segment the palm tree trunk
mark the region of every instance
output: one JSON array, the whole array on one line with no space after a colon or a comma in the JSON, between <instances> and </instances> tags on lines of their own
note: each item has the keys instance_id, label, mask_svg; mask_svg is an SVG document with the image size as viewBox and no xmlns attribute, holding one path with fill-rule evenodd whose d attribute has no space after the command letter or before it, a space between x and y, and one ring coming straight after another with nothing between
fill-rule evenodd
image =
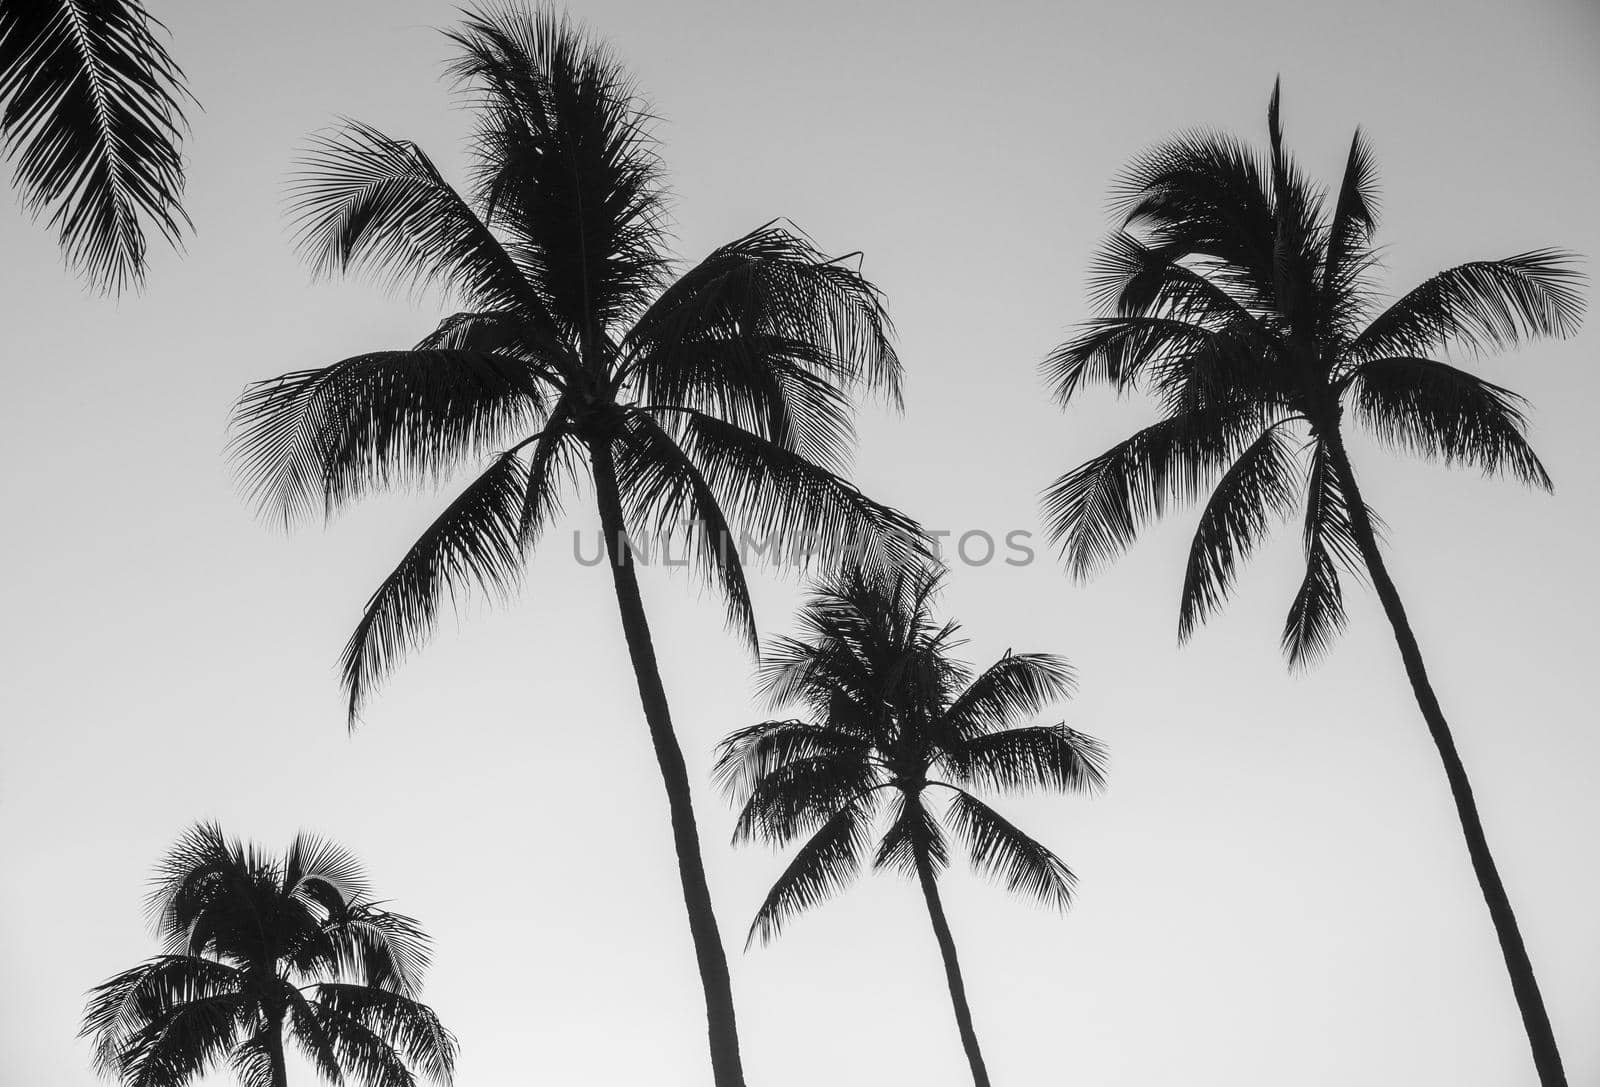
<instances>
[{"instance_id":1,"label":"palm tree trunk","mask_svg":"<svg viewBox=\"0 0 1600 1087\"><path fill-rule=\"evenodd\" d=\"M1542 1087L1566 1087L1567 1080L1549 1017L1510 901L1488 845L1470 783L1448 725L1428 677L1417 640L1409 624L1398 591L1385 566L1367 509L1361 497L1349 458L1337 429L1324 435L1331 464L1347 498L1354 535L1395 636L1417 702L1442 761L1474 871L1492 919L1526 1031Z\"/></svg>"},{"instance_id":2,"label":"palm tree trunk","mask_svg":"<svg viewBox=\"0 0 1600 1087\"><path fill-rule=\"evenodd\" d=\"M917 854L917 872L936 938L940 948L958 1028L971 1070L975 1087L989 1087L989 1079L976 1035L960 969L954 940L945 915L937 888L936 877L924 848L919 847Z\"/></svg>"},{"instance_id":3,"label":"palm tree trunk","mask_svg":"<svg viewBox=\"0 0 1600 1087\"><path fill-rule=\"evenodd\" d=\"M674 733L625 529L614 463L609 446L602 440L590 444L602 530L608 549L621 618L647 724L668 797L671 822L683 891L705 997L713 1075L715 1087L744 1087L729 969L713 910L693 814L690 783L682 751Z\"/></svg>"},{"instance_id":4,"label":"palm tree trunk","mask_svg":"<svg viewBox=\"0 0 1600 1087\"><path fill-rule=\"evenodd\" d=\"M283 1022L284 1014L281 1010L272 1014L267 1025L266 1038L269 1057L270 1087L288 1087L283 1033Z\"/></svg>"}]
</instances>

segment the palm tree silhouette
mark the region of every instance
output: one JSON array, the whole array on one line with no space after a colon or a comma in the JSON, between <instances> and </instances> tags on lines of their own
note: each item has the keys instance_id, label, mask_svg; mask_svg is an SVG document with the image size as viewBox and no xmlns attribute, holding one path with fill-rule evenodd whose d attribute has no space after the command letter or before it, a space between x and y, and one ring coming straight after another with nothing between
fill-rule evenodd
<instances>
[{"instance_id":1,"label":"palm tree silhouette","mask_svg":"<svg viewBox=\"0 0 1600 1087\"><path fill-rule=\"evenodd\" d=\"M1389 447L1503 474L1548 491L1551 481L1526 441L1522 399L1437 358L1452 346L1474 353L1515 346L1525 338L1571 335L1584 310L1569 255L1550 249L1465 264L1439 273L1384 308L1375 289L1376 169L1358 130L1333 207L1284 150L1276 85L1268 112L1270 152L1265 161L1233 138L1205 133L1173 138L1135 161L1116 190L1122 224L1097 259L1091 294L1104 314L1054 353L1045 366L1063 406L1090 382L1152 392L1165 409L1161 420L1060 478L1044 495L1044 515L1072 573L1083 578L1120 553L1143 526L1174 505L1208 495L1189 554L1178 623L1182 641L1228 597L1239 565L1275 520L1303 504L1306 574L1291 606L1281 642L1292 666L1305 666L1326 650L1344 623L1340 569L1369 575L1394 632L1415 696L1443 763L1473 866L1492 918L1544 1087L1566 1083L1553 1032L1507 895L1490 852L1466 774L1377 539L1374 515L1362 499L1345 443L1345 412Z\"/></svg>"},{"instance_id":2,"label":"palm tree silhouette","mask_svg":"<svg viewBox=\"0 0 1600 1087\"><path fill-rule=\"evenodd\" d=\"M156 30L165 30L136 0L0 0L0 149L14 163L15 181L27 210L36 215L48 212L66 259L94 285L114 293L143 281L147 225L176 245L190 222L180 204L184 175L180 144L184 128L183 101L191 99L181 70L170 57Z\"/></svg>"},{"instance_id":3,"label":"palm tree silhouette","mask_svg":"<svg viewBox=\"0 0 1600 1087\"><path fill-rule=\"evenodd\" d=\"M370 1087L413 1087L418 1073L444 1086L451 1082L457 1045L432 1011L416 999L428 956L428 940L413 919L384 909L371 899L360 863L335 844L301 834L280 859L254 845L226 839L214 823L189 829L160 864L149 907L163 953L106 981L91 992L81 1035L93 1038L97 1068L127 1087L184 1087L225 1060L244 1087L286 1087L285 1039L292 1040L328 1082L339 1085L350 1078Z\"/></svg>"},{"instance_id":4,"label":"palm tree silhouette","mask_svg":"<svg viewBox=\"0 0 1600 1087\"><path fill-rule=\"evenodd\" d=\"M509 592L540 532L560 513L562 489L588 468L633 668L666 792L690 926L705 992L715 1082L721 1087L743 1083L730 981L703 868L685 763L671 720L637 580L631 531L675 543L726 598L730 623L754 645L756 628L734 531L817 543L820 554L854 548L873 561L894 561L924 547L912 522L863 496L840 476L852 437L850 387L870 387L898 403L900 370L878 294L851 266L822 256L808 240L772 223L725 245L670 283L659 163L642 106L608 52L562 18L508 8L473 12L450 37L461 51L452 73L471 90L478 120L471 198L456 193L418 147L353 122L320 142L297 189L301 240L324 272L363 268L406 281L447 286L466 303L412 350L381 351L254 385L237 405L235 454L261 507L287 518L334 510L378 487L432 479L488 456L488 466L442 512L374 593L343 655L352 723L374 683L430 631L442 596L469 588Z\"/></svg>"},{"instance_id":5,"label":"palm tree silhouette","mask_svg":"<svg viewBox=\"0 0 1600 1087\"><path fill-rule=\"evenodd\" d=\"M724 790L741 809L733 841L760 839L776 845L807 839L768 895L754 919L747 942L771 940L788 918L838 892L856 875L875 837L874 869L893 868L918 880L941 952L961 1039L978 1087L989 1084L937 880L949 860L944 826L966 845L973 865L1011 890L1063 910L1069 905L1075 877L1057 856L992 810L974 792L1043 789L1090 792L1103 786L1104 753L1098 742L1063 725L1018 725L1073 692L1073 672L1059 656L1008 653L979 675L951 656L958 628L954 623L937 625L930 608L941 575L923 568L873 572L854 567L817 588L800 611L801 636L774 641L761 662L761 685L774 710L798 705L808 717L765 721L734 732L720 744L715 774ZM930 802L935 789L948 796L941 811Z\"/></svg>"}]
</instances>

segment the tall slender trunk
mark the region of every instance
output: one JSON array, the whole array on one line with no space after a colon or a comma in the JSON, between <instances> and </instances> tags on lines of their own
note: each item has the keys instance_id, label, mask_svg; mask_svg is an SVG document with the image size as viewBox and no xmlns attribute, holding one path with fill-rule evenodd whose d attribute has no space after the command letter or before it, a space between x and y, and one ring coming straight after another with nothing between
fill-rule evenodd
<instances>
[{"instance_id":1,"label":"tall slender trunk","mask_svg":"<svg viewBox=\"0 0 1600 1087\"><path fill-rule=\"evenodd\" d=\"M1376 536L1340 435L1334 427L1323 436L1331 463L1347 498L1354 535L1393 631L1417 702L1442 761L1474 871L1493 922L1530 1045L1542 1087L1566 1087L1567 1080L1549 1017L1510 901L1487 842L1470 783L1448 725L1428 677L1417 640L1409 624L1398 592L1383 562Z\"/></svg>"},{"instance_id":2,"label":"tall slender trunk","mask_svg":"<svg viewBox=\"0 0 1600 1087\"><path fill-rule=\"evenodd\" d=\"M976 1035L960 969L954 940L945 915L937 887L936 877L925 849L919 846L917 853L917 872L936 938L940 948L959 1033L970 1065L975 1087L989 1087L989 1079Z\"/></svg>"},{"instance_id":3,"label":"tall slender trunk","mask_svg":"<svg viewBox=\"0 0 1600 1087\"><path fill-rule=\"evenodd\" d=\"M270 1087L288 1087L283 1032L284 1011L279 1010L269 1014L266 1033L266 1041L269 1057Z\"/></svg>"},{"instance_id":4,"label":"tall slender trunk","mask_svg":"<svg viewBox=\"0 0 1600 1087\"><path fill-rule=\"evenodd\" d=\"M713 910L693 814L690 783L682 751L675 736L637 580L631 549L627 543L614 462L609 446L602 440L590 444L602 530L607 544L621 618L645 717L669 801L670 817L685 903L704 991L713 1077L716 1087L744 1087L729 969Z\"/></svg>"}]
</instances>

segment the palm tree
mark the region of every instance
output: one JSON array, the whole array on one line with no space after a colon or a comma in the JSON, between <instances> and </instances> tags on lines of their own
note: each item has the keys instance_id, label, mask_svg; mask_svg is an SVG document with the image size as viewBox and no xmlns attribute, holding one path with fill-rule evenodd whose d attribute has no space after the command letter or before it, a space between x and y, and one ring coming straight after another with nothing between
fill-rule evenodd
<instances>
[{"instance_id":1,"label":"palm tree","mask_svg":"<svg viewBox=\"0 0 1600 1087\"><path fill-rule=\"evenodd\" d=\"M0 0L0 148L14 164L16 185L27 209L36 215L48 212L65 257L95 286L114 293L143 280L148 226L176 245L190 222L180 204L184 175L180 146L184 125L182 102L191 100L181 70L170 57L157 31L166 29L136 0Z\"/></svg>"},{"instance_id":2,"label":"palm tree","mask_svg":"<svg viewBox=\"0 0 1600 1087\"><path fill-rule=\"evenodd\" d=\"M297 190L302 243L322 271L367 270L452 291L465 305L411 350L379 351L257 384L240 399L235 450L249 491L275 515L329 514L376 488L437 478L462 466L488 463L419 538L374 593L345 650L343 674L353 723L371 689L431 629L442 597L468 588L509 592L540 533L561 511L563 488L586 473L593 486L624 632L668 802L683 891L705 993L715 1082L721 1087L743 1083L730 981L703 868L685 762L672 725L636 575L632 531L675 545L726 598L730 623L754 645L755 629L739 543L807 540L894 561L924 546L912 522L863 496L840 476L853 433L848 388L866 386L898 402L899 367L878 293L847 262L825 259L807 239L772 223L730 242L672 281L666 248L661 170L644 108L605 49L560 17L508 8L474 12L449 36L461 52L451 71L471 92L477 118L470 197L456 192L417 146L353 123L320 140Z\"/></svg>"},{"instance_id":3,"label":"palm tree","mask_svg":"<svg viewBox=\"0 0 1600 1087\"><path fill-rule=\"evenodd\" d=\"M1276 86L1268 112L1270 151L1265 161L1233 138L1206 133L1175 137L1135 161L1116 191L1123 226L1106 242L1095 269L1091 296L1104 314L1055 352L1045 366L1063 405L1090 382L1151 392L1164 408L1161 420L1060 478L1044 495L1044 515L1072 573L1083 578L1124 550L1141 528L1172 506L1208 495L1191 548L1180 604L1180 641L1225 601L1241 564L1275 520L1303 505L1305 576L1290 608L1281 643L1293 667L1306 666L1327 649L1344 623L1340 571L1368 575L1392 626L1419 707L1442 759L1471 859L1496 930L1544 1087L1566 1083L1558 1050L1516 919L1489 849L1466 773L1378 543L1374 515L1361 496L1346 446L1346 415L1389 447L1501 474L1548 491L1551 480L1526 441L1522 398L1441 360L1451 348L1471 354L1514 346L1526 338L1572 335L1584 309L1569 255L1549 249L1451 267L1384 307L1375 286L1376 185L1373 157L1357 131L1333 206L1284 151Z\"/></svg>"},{"instance_id":4,"label":"palm tree","mask_svg":"<svg viewBox=\"0 0 1600 1087\"><path fill-rule=\"evenodd\" d=\"M349 1078L368 1087L414 1087L418 1073L441 1085L451 1082L457 1045L432 1010L416 999L428 957L428 940L413 919L382 908L372 900L359 862L347 851L322 839L299 834L282 857L271 857L255 845L226 839L215 824L201 824L182 836L160 865L148 905L163 952L92 990L81 1034L93 1038L97 1069L128 1087L184 1087L225 1060L244 1087L286 1087L285 1040L292 1040L328 1082L341 1086Z\"/></svg>"},{"instance_id":5,"label":"palm tree","mask_svg":"<svg viewBox=\"0 0 1600 1087\"><path fill-rule=\"evenodd\" d=\"M768 720L734 732L720 744L715 776L740 810L734 842L762 839L777 846L806 839L757 912L746 943L770 940L788 919L842 889L856 875L875 838L874 869L893 868L919 881L943 962L960 1035L977 1087L988 1084L953 940L938 890L938 877L949 861L945 826L967 846L973 866L1015 892L1063 910L1070 904L1075 876L1055 854L999 815L975 793L1031 790L1090 791L1103 786L1104 752L1098 742L1063 725L1019 724L1073 692L1071 667L1056 655L1007 653L979 675L949 654L957 643L955 623L936 624L930 605L941 575L922 567L875 572L854 568L817 587L800 612L801 637L777 639L763 657L760 682L773 710L798 705L806 718Z\"/></svg>"}]
</instances>

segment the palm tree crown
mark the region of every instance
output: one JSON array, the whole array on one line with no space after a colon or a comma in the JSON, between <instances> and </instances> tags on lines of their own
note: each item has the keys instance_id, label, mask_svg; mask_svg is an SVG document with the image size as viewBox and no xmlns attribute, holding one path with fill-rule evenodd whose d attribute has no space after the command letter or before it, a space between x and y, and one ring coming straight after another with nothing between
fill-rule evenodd
<instances>
[{"instance_id":1,"label":"palm tree crown","mask_svg":"<svg viewBox=\"0 0 1600 1087\"><path fill-rule=\"evenodd\" d=\"M1063 725L1020 724L1071 693L1074 679L1067 662L1048 654L1007 654L978 675L952 656L958 627L935 622L930 609L941 575L922 566L876 571L853 566L815 590L801 611L801 635L775 641L761 663L762 686L774 709L797 705L806 718L769 720L735 732L720 744L715 776L740 810L734 842L762 839L776 846L806 839L755 915L747 942L770 940L790 917L821 902L851 882L871 850L874 868L896 870L919 881L943 960L957 1024L976 1087L989 1083L937 879L950 860L946 827L966 846L973 865L1011 890L1063 910L1071 901L1074 875L1055 854L994 811L976 793L1042 789L1085 792L1103 786L1104 753L1096 741Z\"/></svg>"},{"instance_id":2,"label":"palm tree crown","mask_svg":"<svg viewBox=\"0 0 1600 1087\"><path fill-rule=\"evenodd\" d=\"M351 1078L365 1087L413 1087L418 1075L448 1086L455 1060L455 1041L417 996L428 957L428 940L412 919L382 908L372 900L356 858L331 843L301 834L282 857L271 857L252 844L226 840L216 825L199 825L182 837L159 867L149 909L164 953L112 978L92 991L82 1032L94 1040L96 1067L128 1087L183 1087L225 1060L245 1087L282 1087L286 1081L284 1036L291 1038L322 1076L336 1086Z\"/></svg>"},{"instance_id":3,"label":"palm tree crown","mask_svg":"<svg viewBox=\"0 0 1600 1087\"><path fill-rule=\"evenodd\" d=\"M1549 249L1451 267L1383 308L1375 288L1377 206L1374 162L1359 131L1352 141L1343 179L1331 204L1284 150L1276 87L1269 112L1270 151L1265 160L1230 137L1198 132L1167 141L1135 161L1115 192L1124 224L1108 241L1095 266L1091 297L1104 312L1046 362L1050 379L1064 405L1089 383L1150 391L1164 412L1158 422L1060 478L1045 494L1045 517L1071 571L1085 576L1122 551L1144 525L1174 505L1208 496L1191 546L1180 606L1179 637L1186 637L1228 597L1237 569L1276 519L1303 505L1306 572L1281 638L1291 662L1304 664L1326 649L1344 622L1340 570L1360 570L1363 561L1352 523L1352 498L1335 465L1346 415L1388 445L1549 489L1549 476L1526 442L1522 399L1442 360L1441 351L1480 353L1539 336L1567 336L1577 329L1583 306L1568 255Z\"/></svg>"},{"instance_id":4,"label":"palm tree crown","mask_svg":"<svg viewBox=\"0 0 1600 1087\"><path fill-rule=\"evenodd\" d=\"M176 245L190 221L180 205L184 174L180 145L184 127L183 103L190 98L181 69L172 61L158 32L164 29L137 0L0 0L0 149L14 164L16 183L26 208L36 214L48 213L65 257L94 285L115 292L144 278L147 227Z\"/></svg>"},{"instance_id":5,"label":"palm tree crown","mask_svg":"<svg viewBox=\"0 0 1600 1087\"><path fill-rule=\"evenodd\" d=\"M949 654L959 644L956 623L937 624L930 607L941 576L921 569L874 573L854 568L816 590L800 613L801 635L774 640L762 661L762 686L773 707L800 706L806 718L770 720L739 730L721 743L715 775L740 809L734 841L764 840L777 845L807 839L756 915L749 939L769 940L791 916L826 899L857 874L874 838L873 865L914 875L923 861L939 872L949 863L945 826L967 847L973 865L1014 891L1061 909L1070 904L1074 875L1056 855L997 814L976 794L1037 789L1086 792L1103 786L1104 751L1096 741L1063 725L1020 724L1073 692L1072 670L1059 656L1008 653L979 675Z\"/></svg>"},{"instance_id":6,"label":"palm tree crown","mask_svg":"<svg viewBox=\"0 0 1600 1087\"><path fill-rule=\"evenodd\" d=\"M743 1087L731 985L700 854L688 772L672 723L637 579L630 532L676 547L725 596L730 623L754 645L756 632L740 551L746 535L879 562L900 561L925 546L914 523L861 494L840 475L854 433L849 391L867 387L898 403L900 368L879 294L848 261L826 259L806 237L771 222L723 246L675 278L668 253L661 170L646 111L608 51L560 17L508 7L470 13L450 36L460 52L452 72L470 95L477 119L469 194L457 193L417 146L354 123L319 141L297 190L300 237L312 261L326 272L363 268L402 282L444 288L463 306L410 350L378 351L253 386L238 404L236 450L248 486L264 508L287 519L319 510L326 515L375 488L431 480L478 463L478 474L439 515L374 593L344 652L344 674L352 723L373 685L431 629L442 597L472 588L509 592L538 536L561 512L563 492L586 475L593 486L630 658L667 796L689 921L705 991L714 1078L719 1087Z\"/></svg>"},{"instance_id":7,"label":"palm tree crown","mask_svg":"<svg viewBox=\"0 0 1600 1087\"><path fill-rule=\"evenodd\" d=\"M1180 603L1180 640L1227 599L1238 568L1275 520L1303 504L1305 573L1289 611L1281 641L1292 666L1304 665L1326 650L1345 622L1340 571L1368 577L1395 635L1414 696L1440 756L1474 869L1497 935L1543 1087L1564 1087L1567 1081L1554 1034L1511 903L1493 858L1465 768L1379 543L1375 516L1363 500L1345 441L1346 415L1384 444L1550 489L1550 478L1526 440L1522 399L1441 359L1449 352L1483 353L1536 337L1572 335L1584 309L1570 255L1549 249L1461 265L1436 274L1385 308L1374 289L1376 202L1374 163L1358 131L1332 208L1284 149L1276 86L1268 109L1269 153L1264 160L1230 137L1197 133L1164 143L1134 163L1117 193L1125 221L1099 256L1093 294L1104 313L1046 363L1063 404L1088 383L1149 390L1164 408L1161 420L1060 478L1045 494L1045 515L1072 571L1081 577L1120 552L1145 524L1174 504L1208 495L1191 545Z\"/></svg>"},{"instance_id":8,"label":"palm tree crown","mask_svg":"<svg viewBox=\"0 0 1600 1087\"><path fill-rule=\"evenodd\" d=\"M562 492L586 463L616 480L629 531L675 538L726 596L731 622L754 642L754 622L734 531L852 543L870 555L895 558L919 546L910 521L864 497L839 476L853 435L847 389L862 384L898 400L900 370L878 294L848 263L824 258L805 237L772 223L729 243L671 281L658 161L647 114L607 51L560 18L508 9L474 13L451 37L461 51L453 73L470 89L477 114L470 198L450 187L419 147L354 123L319 141L298 188L299 235L310 258L324 272L362 267L396 279L445 287L466 304L410 350L379 351L259 383L238 404L236 451L248 487L263 509L288 519L335 510L377 488L436 479L488 457L487 467L459 493L377 589L345 651L344 672L353 717L375 682L432 627L440 598L466 588L511 589L530 546L562 507Z\"/></svg>"}]
</instances>

